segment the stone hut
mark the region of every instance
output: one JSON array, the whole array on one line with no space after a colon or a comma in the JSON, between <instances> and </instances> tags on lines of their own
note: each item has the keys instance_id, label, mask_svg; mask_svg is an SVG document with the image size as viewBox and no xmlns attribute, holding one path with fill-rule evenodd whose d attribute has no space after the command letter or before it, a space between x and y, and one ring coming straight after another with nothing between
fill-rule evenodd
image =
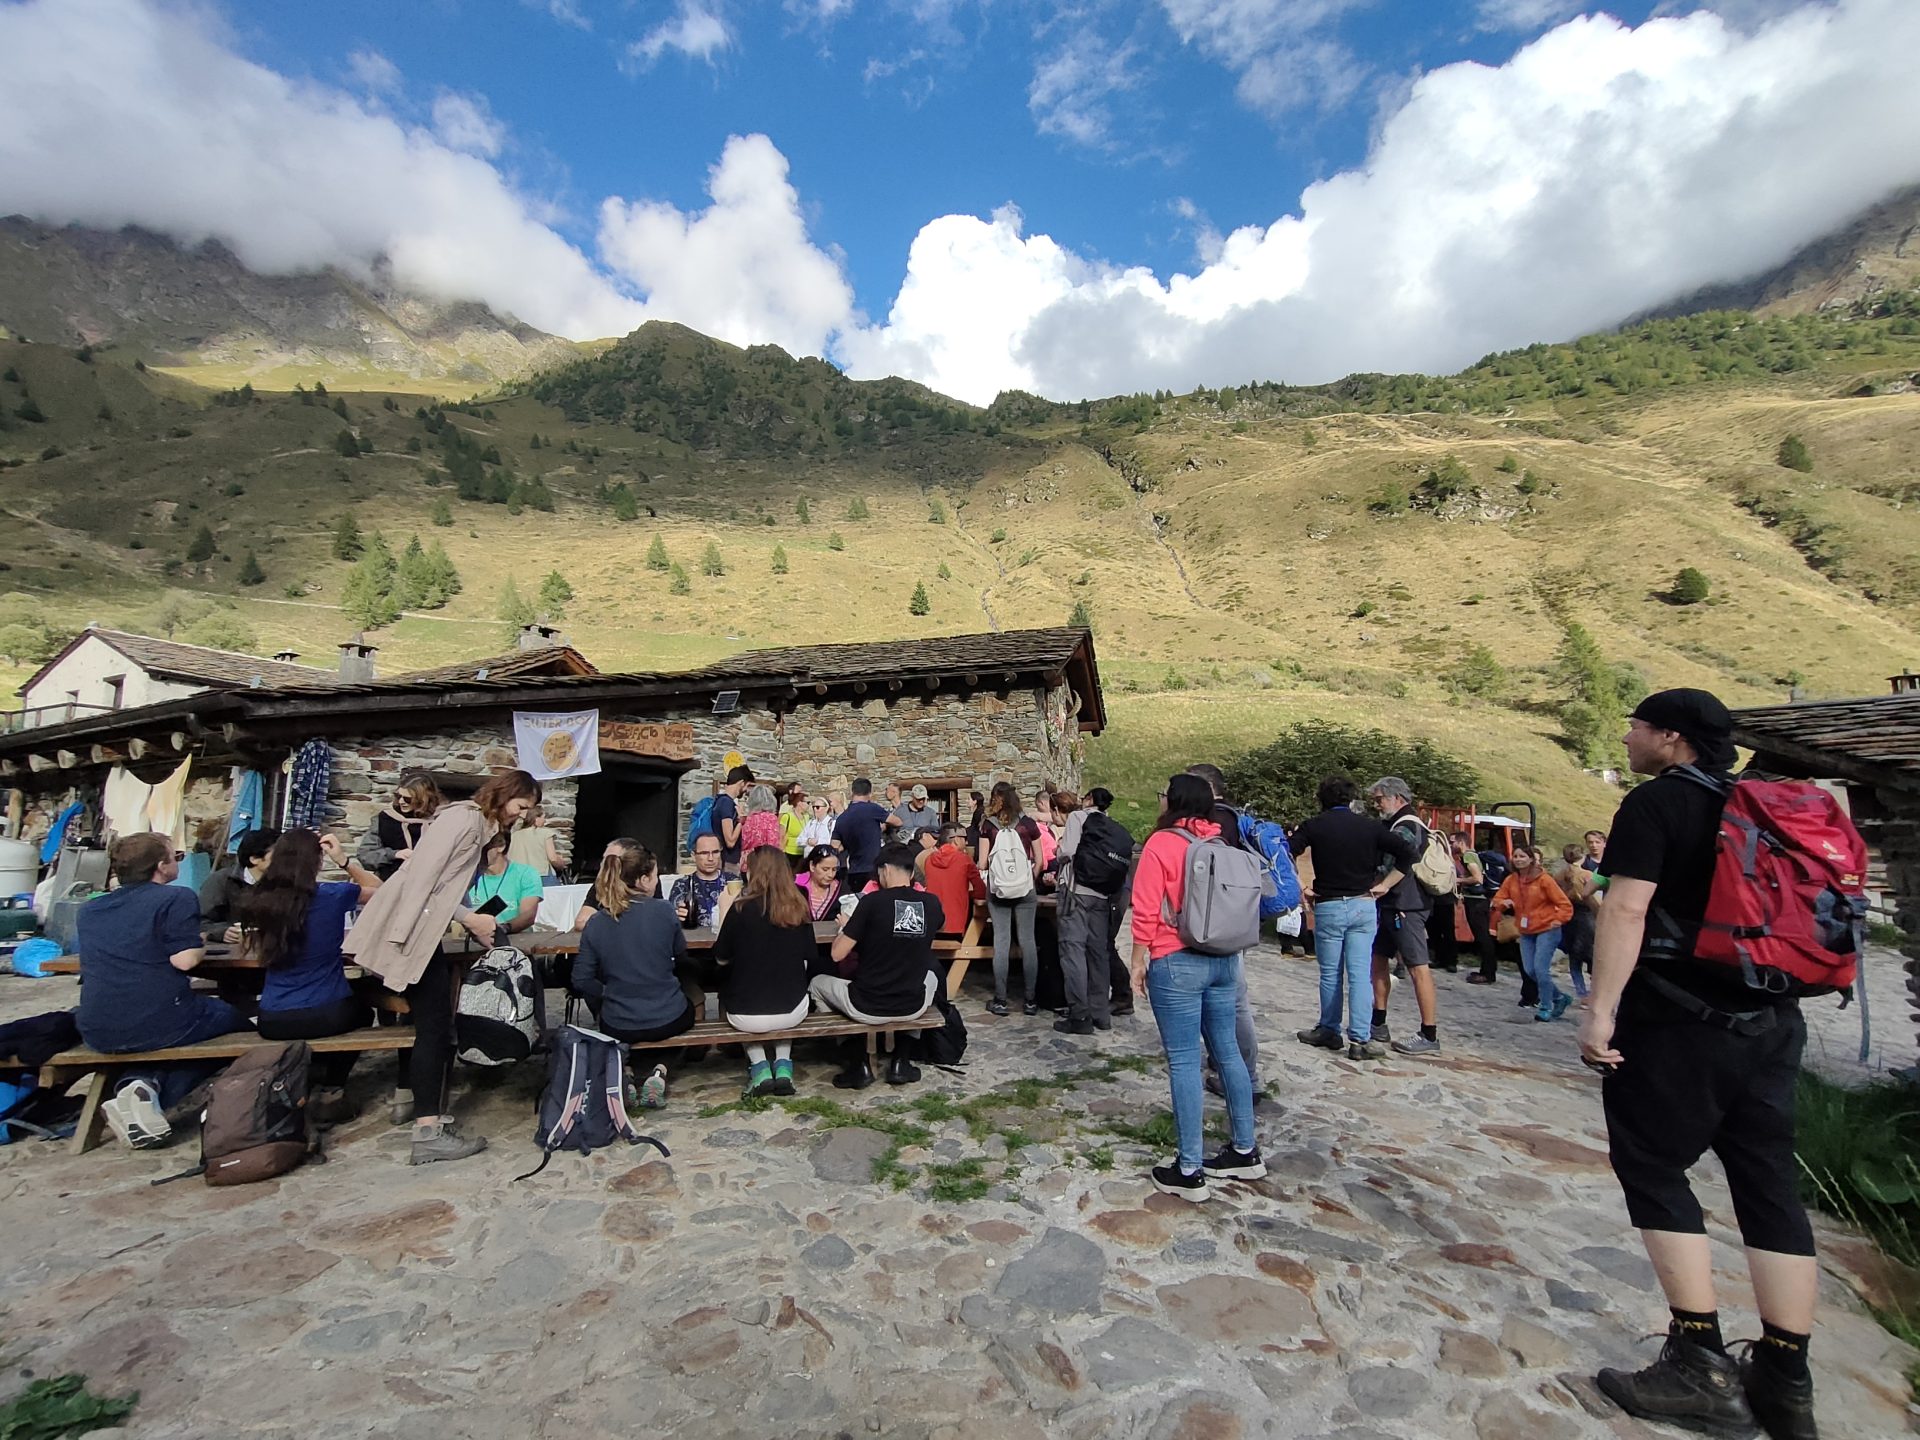
<instances>
[{"instance_id":1,"label":"stone hut","mask_svg":"<svg viewBox=\"0 0 1920 1440\"><path fill-rule=\"evenodd\" d=\"M281 686L269 682L0 735L0 782L20 789L30 809L48 813L99 790L116 764L152 781L191 755L199 780L188 809L224 815L231 767L259 770L268 778L268 817L284 815L291 757L310 741L324 741L332 761L325 823L346 838L363 832L403 771L428 770L454 795L471 791L487 773L514 766L513 713L598 711L601 773L546 782L548 821L574 833L575 854L593 856L614 836L635 835L676 865L688 814L734 763L747 763L761 779L844 795L853 778L924 785L964 820L966 792L1008 778L1028 793L1045 783L1078 789L1084 737L1103 728L1103 701L1090 631L1070 628L940 637L922 640L749 651L696 671L602 675L588 664L530 667L509 656L382 680L328 679L328 683Z\"/></svg>"},{"instance_id":2,"label":"stone hut","mask_svg":"<svg viewBox=\"0 0 1920 1440\"><path fill-rule=\"evenodd\" d=\"M1900 931L1910 1006L1920 1024L1920 692L1904 677L1891 677L1891 695L1843 701L1801 703L1735 712L1735 741L1755 751L1755 765L1772 773L1835 781L1843 785L1853 820L1870 847L1872 865L1868 884L1880 893L1880 909Z\"/></svg>"}]
</instances>

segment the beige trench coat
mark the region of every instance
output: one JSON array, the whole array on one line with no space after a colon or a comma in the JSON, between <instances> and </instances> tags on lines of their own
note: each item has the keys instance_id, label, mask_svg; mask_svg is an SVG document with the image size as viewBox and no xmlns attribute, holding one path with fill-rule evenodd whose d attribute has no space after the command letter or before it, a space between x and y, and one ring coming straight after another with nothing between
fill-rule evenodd
<instances>
[{"instance_id":1,"label":"beige trench coat","mask_svg":"<svg viewBox=\"0 0 1920 1440\"><path fill-rule=\"evenodd\" d=\"M390 990L401 991L418 981L443 940L457 910L463 908L482 850L496 829L471 801L446 804L426 826L411 854L398 871L369 898L342 947L355 962L381 976Z\"/></svg>"}]
</instances>

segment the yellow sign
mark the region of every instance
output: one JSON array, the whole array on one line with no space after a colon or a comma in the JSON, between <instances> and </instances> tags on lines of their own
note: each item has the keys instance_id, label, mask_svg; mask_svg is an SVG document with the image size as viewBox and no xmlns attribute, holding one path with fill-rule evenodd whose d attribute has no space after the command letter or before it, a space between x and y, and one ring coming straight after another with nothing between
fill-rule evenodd
<instances>
[{"instance_id":1,"label":"yellow sign","mask_svg":"<svg viewBox=\"0 0 1920 1440\"><path fill-rule=\"evenodd\" d=\"M745 764L743 755L737 751L729 751L723 758L723 767L728 770Z\"/></svg>"}]
</instances>

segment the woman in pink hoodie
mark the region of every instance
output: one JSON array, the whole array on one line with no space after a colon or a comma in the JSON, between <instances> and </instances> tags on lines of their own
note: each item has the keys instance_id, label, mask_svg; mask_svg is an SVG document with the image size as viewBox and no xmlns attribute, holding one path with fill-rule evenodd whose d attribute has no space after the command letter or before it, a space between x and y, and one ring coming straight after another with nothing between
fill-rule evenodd
<instances>
[{"instance_id":1,"label":"woman in pink hoodie","mask_svg":"<svg viewBox=\"0 0 1920 1440\"><path fill-rule=\"evenodd\" d=\"M1162 793L1162 815L1143 847L1134 881L1131 915L1134 945L1131 969L1134 988L1149 997L1167 1058L1178 1149L1175 1164L1153 1168L1151 1179L1159 1191L1197 1202L1209 1199L1208 1179L1256 1179L1267 1173L1257 1148L1252 1087L1235 1035L1241 956L1201 954L1183 949L1176 922L1184 900L1184 870L1190 845L1217 838L1220 827L1209 818L1217 805L1210 784L1195 775L1173 775ZM1229 1111L1232 1143L1211 1159L1202 1160L1203 1127L1202 1032L1218 1062Z\"/></svg>"}]
</instances>

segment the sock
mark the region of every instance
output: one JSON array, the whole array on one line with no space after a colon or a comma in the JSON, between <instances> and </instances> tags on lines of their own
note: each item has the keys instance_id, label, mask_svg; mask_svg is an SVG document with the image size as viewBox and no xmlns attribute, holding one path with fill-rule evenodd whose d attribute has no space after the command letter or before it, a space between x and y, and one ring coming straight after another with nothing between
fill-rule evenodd
<instances>
[{"instance_id":1,"label":"sock","mask_svg":"<svg viewBox=\"0 0 1920 1440\"><path fill-rule=\"evenodd\" d=\"M1763 1320L1763 1336L1754 1346L1753 1352L1756 1362L1764 1364L1785 1378L1797 1380L1808 1377L1808 1357L1809 1335L1790 1332Z\"/></svg>"},{"instance_id":2,"label":"sock","mask_svg":"<svg viewBox=\"0 0 1920 1440\"><path fill-rule=\"evenodd\" d=\"M1387 1023L1388 1017L1387 1010L1380 1008L1375 1008L1372 1013L1372 1026L1378 1027Z\"/></svg>"},{"instance_id":3,"label":"sock","mask_svg":"<svg viewBox=\"0 0 1920 1440\"><path fill-rule=\"evenodd\" d=\"M790 1064L791 1044L787 1042L777 1043L774 1049L774 1056L776 1063L785 1062Z\"/></svg>"},{"instance_id":4,"label":"sock","mask_svg":"<svg viewBox=\"0 0 1920 1440\"><path fill-rule=\"evenodd\" d=\"M760 1045L748 1045L743 1048L751 1066L765 1065L767 1061L766 1049Z\"/></svg>"},{"instance_id":5,"label":"sock","mask_svg":"<svg viewBox=\"0 0 1920 1440\"><path fill-rule=\"evenodd\" d=\"M1431 1041L1437 1041L1437 1025L1423 1025L1419 1027L1419 1033L1422 1038Z\"/></svg>"},{"instance_id":6,"label":"sock","mask_svg":"<svg viewBox=\"0 0 1920 1440\"><path fill-rule=\"evenodd\" d=\"M1718 1312L1692 1312L1670 1307L1670 1312L1683 1338L1708 1350L1724 1353L1724 1342L1721 1332Z\"/></svg>"}]
</instances>

